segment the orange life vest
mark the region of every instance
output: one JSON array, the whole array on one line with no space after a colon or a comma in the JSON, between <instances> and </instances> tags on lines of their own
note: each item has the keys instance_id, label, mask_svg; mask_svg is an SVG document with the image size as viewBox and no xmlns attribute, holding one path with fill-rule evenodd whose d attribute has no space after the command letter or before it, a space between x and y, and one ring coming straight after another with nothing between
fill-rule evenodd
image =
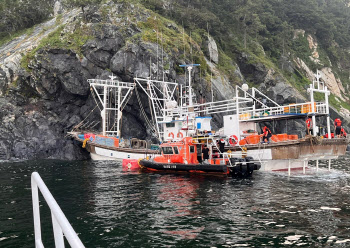
<instances>
[{"instance_id":1,"label":"orange life vest","mask_svg":"<svg viewBox=\"0 0 350 248\"><path fill-rule=\"evenodd\" d=\"M338 118L336 118L334 122L335 124L335 126L341 126L342 123L340 119Z\"/></svg>"},{"instance_id":2,"label":"orange life vest","mask_svg":"<svg viewBox=\"0 0 350 248\"><path fill-rule=\"evenodd\" d=\"M306 121L307 127L308 128L312 127L311 126L312 121L311 120L309 117Z\"/></svg>"}]
</instances>

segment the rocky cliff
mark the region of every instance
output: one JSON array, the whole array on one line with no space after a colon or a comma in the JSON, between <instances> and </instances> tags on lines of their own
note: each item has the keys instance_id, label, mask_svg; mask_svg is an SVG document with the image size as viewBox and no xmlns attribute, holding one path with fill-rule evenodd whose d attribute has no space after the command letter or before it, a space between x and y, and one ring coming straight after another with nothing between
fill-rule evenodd
<instances>
[{"instance_id":1,"label":"rocky cliff","mask_svg":"<svg viewBox=\"0 0 350 248\"><path fill-rule=\"evenodd\" d=\"M235 68L228 74L218 65L223 56L227 56L219 52L215 40L211 37L205 36L201 37L202 43L187 34L173 22L149 10L138 4L118 3L111 1L96 7L91 7L85 11L84 15L77 9L62 12L51 20L35 27L33 33L24 35L1 47L0 52L0 160L13 159L37 159L46 158L69 159L84 159L88 154L77 144L66 136L67 132L84 119L91 122L100 119L100 112L92 111L95 107L95 101L91 94L87 79L92 78L106 78L113 73L120 80L131 82L135 76L156 78L183 83L185 80L184 71L178 68L179 64L196 62L202 64L201 69L194 70L194 87L197 95L203 94L207 100L211 100L211 84L213 87L215 100L226 99L232 96L235 85L251 82L279 103L291 103L305 100L305 94L302 94L275 68L255 59L252 55L242 52L237 54L237 61L229 60L230 68ZM123 137L150 138L152 135L145 125L145 121L140 112L139 103L134 94L123 111L122 131ZM286 59L285 64L292 70L297 69L296 64ZM141 95L141 101L146 108L146 112L150 114L146 97ZM216 115L216 124L220 126L220 117ZM97 124L96 130L102 128Z\"/></svg>"}]
</instances>

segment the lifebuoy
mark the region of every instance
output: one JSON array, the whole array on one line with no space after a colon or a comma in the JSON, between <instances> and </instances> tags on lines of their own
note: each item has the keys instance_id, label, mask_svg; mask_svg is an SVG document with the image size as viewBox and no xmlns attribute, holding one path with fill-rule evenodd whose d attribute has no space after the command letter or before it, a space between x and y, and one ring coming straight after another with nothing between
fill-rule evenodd
<instances>
[{"instance_id":1,"label":"lifebuoy","mask_svg":"<svg viewBox=\"0 0 350 248\"><path fill-rule=\"evenodd\" d=\"M183 138L183 133L182 132L178 132L177 134L177 138Z\"/></svg>"},{"instance_id":2,"label":"lifebuoy","mask_svg":"<svg viewBox=\"0 0 350 248\"><path fill-rule=\"evenodd\" d=\"M175 133L171 132L168 134L168 137L172 137L170 138L174 139L174 134Z\"/></svg>"},{"instance_id":3,"label":"lifebuoy","mask_svg":"<svg viewBox=\"0 0 350 248\"><path fill-rule=\"evenodd\" d=\"M238 142L238 139L236 135L231 135L229 138L229 143L231 146L235 146Z\"/></svg>"}]
</instances>

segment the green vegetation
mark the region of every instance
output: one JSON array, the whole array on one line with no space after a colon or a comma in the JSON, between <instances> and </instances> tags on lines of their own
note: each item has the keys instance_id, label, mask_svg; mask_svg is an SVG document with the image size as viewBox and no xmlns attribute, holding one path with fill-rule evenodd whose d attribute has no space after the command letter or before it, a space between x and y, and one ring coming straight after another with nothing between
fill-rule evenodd
<instances>
[{"instance_id":1,"label":"green vegetation","mask_svg":"<svg viewBox=\"0 0 350 248\"><path fill-rule=\"evenodd\" d=\"M0 45L1 45L11 40L17 36L26 32L25 30L47 19L52 14L53 10L52 5L53 7L54 0L0 0Z\"/></svg>"},{"instance_id":2,"label":"green vegetation","mask_svg":"<svg viewBox=\"0 0 350 248\"><path fill-rule=\"evenodd\" d=\"M329 101L330 105L331 105L337 109L338 112L341 108L342 107L347 109L350 110L350 104L347 102L345 102L334 95L332 93L329 97Z\"/></svg>"},{"instance_id":3,"label":"green vegetation","mask_svg":"<svg viewBox=\"0 0 350 248\"><path fill-rule=\"evenodd\" d=\"M297 0L291 1L269 0L227 0L223 1L215 0L208 1L194 0L189 1L185 0L169 1L167 8L162 7L165 3L161 0L139 0L142 4L163 16L166 16L185 28L187 33L194 32L201 34L202 40L209 27L210 34L214 37L218 44L221 56L219 67L227 74L230 59L235 63L238 59L237 54L248 53L249 63L261 63L268 68L272 68L279 73L285 75L287 80L303 93L308 82L300 72L290 73L281 68L280 61L283 57L292 60L296 57L300 58L307 64L310 69L315 70L324 66L331 66L333 70L345 85L350 85L349 75L350 67L350 58L348 50L350 46L350 10L348 1L342 0L325 1L321 0ZM310 58L312 54L307 38L310 33L318 41L319 64ZM296 37L294 33L296 29L305 30L305 36L300 35ZM250 75L246 74L244 76L249 79ZM258 48L260 43L264 49ZM201 39L194 38L198 43ZM347 103L341 103L344 107Z\"/></svg>"},{"instance_id":4,"label":"green vegetation","mask_svg":"<svg viewBox=\"0 0 350 248\"><path fill-rule=\"evenodd\" d=\"M38 50L45 48L55 48L70 49L76 53L80 56L82 56L82 47L86 42L90 37L91 39L90 29L86 27L82 22L81 25L77 25L74 32L70 32L64 33L64 24L59 27L45 38L41 40L40 44L34 49L22 57L21 64L22 67L29 71L28 65L34 57Z\"/></svg>"}]
</instances>

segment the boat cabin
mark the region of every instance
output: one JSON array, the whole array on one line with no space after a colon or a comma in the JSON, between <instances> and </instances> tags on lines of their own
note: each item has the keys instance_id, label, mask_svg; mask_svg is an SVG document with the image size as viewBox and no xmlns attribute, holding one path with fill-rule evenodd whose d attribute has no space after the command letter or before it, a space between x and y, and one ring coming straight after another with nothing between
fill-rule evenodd
<instances>
[{"instance_id":1,"label":"boat cabin","mask_svg":"<svg viewBox=\"0 0 350 248\"><path fill-rule=\"evenodd\" d=\"M161 156L158 156L154 158L155 163L156 162L163 163L176 163L193 164L197 164L199 163L197 157L197 148L195 144L193 143L193 139L190 137L186 137L181 140L182 141L164 143L160 146L161 150Z\"/></svg>"}]
</instances>

